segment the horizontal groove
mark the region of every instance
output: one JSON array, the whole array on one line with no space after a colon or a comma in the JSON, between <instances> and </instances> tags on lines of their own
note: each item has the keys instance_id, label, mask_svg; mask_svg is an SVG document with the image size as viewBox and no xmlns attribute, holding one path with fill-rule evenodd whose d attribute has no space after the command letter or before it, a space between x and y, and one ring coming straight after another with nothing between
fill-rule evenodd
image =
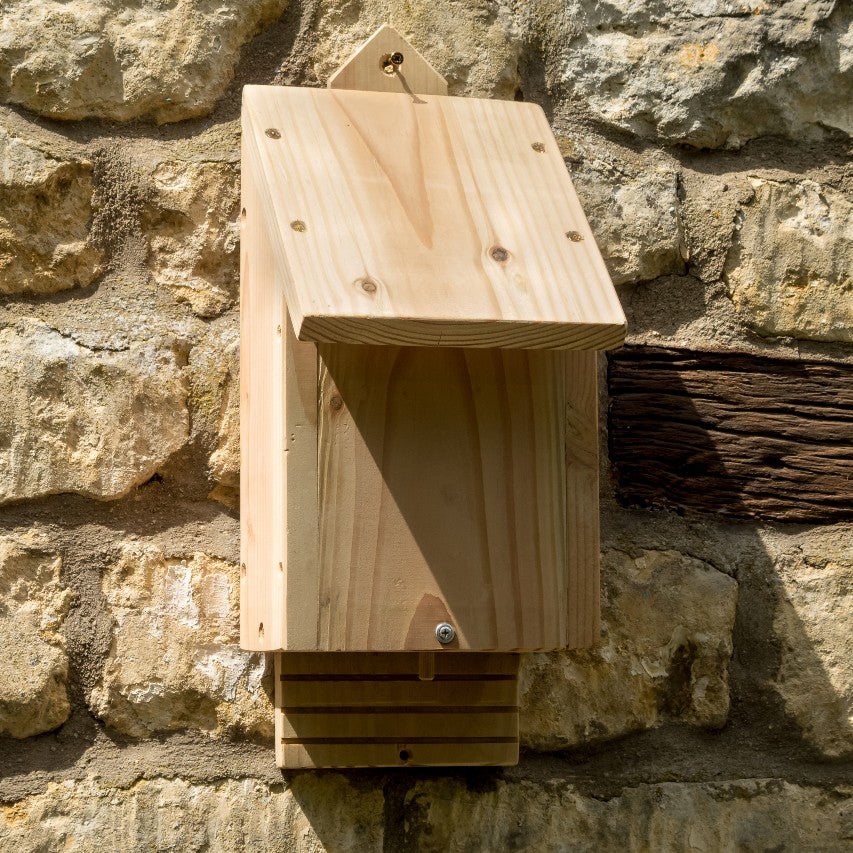
<instances>
[{"instance_id":1,"label":"horizontal groove","mask_svg":"<svg viewBox=\"0 0 853 853\"><path fill-rule=\"evenodd\" d=\"M518 713L519 707L514 705L488 705L478 706L474 705L456 706L443 705L439 706L395 706L350 705L346 706L288 706L280 709L286 715L343 714L462 714Z\"/></svg>"},{"instance_id":2,"label":"horizontal groove","mask_svg":"<svg viewBox=\"0 0 853 853\"><path fill-rule=\"evenodd\" d=\"M399 745L422 744L516 744L517 738L513 737L404 737L320 737L298 738L282 738L281 743L288 745L376 745L390 744Z\"/></svg>"},{"instance_id":3,"label":"horizontal groove","mask_svg":"<svg viewBox=\"0 0 853 853\"><path fill-rule=\"evenodd\" d=\"M362 674L297 674L281 673L280 680L284 682L418 682L430 683L438 681L447 682L484 681L517 681L517 675L512 674L452 673L446 674L436 673L432 679L423 679L417 674L366 673Z\"/></svg>"}]
</instances>

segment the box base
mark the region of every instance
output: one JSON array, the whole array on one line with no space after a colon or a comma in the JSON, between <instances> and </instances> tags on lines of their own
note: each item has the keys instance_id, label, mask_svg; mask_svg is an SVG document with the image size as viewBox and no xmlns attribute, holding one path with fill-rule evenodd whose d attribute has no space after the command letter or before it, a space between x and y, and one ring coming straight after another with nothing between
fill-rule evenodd
<instances>
[{"instance_id":1,"label":"box base","mask_svg":"<svg viewBox=\"0 0 853 853\"><path fill-rule=\"evenodd\" d=\"M399 653L323 653L280 652L275 655L275 711L277 765L287 769L333 767L506 766L518 763L518 654L447 652Z\"/></svg>"}]
</instances>

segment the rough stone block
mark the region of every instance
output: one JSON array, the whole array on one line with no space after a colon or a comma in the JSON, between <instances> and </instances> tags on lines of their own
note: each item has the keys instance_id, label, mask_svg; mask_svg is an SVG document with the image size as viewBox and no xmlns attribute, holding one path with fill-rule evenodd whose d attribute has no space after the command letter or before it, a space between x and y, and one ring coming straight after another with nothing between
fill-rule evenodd
<instances>
[{"instance_id":1,"label":"rough stone block","mask_svg":"<svg viewBox=\"0 0 853 853\"><path fill-rule=\"evenodd\" d=\"M93 245L90 234L92 214L92 164L86 160L50 156L22 139L11 135L0 126L0 293L30 293L45 294L91 284L101 272L102 252Z\"/></svg>"},{"instance_id":2,"label":"rough stone block","mask_svg":"<svg viewBox=\"0 0 853 853\"><path fill-rule=\"evenodd\" d=\"M522 741L537 751L560 749L613 738L652 727L666 719L680 719L701 727L718 728L725 724L729 708L728 665L731 654L737 592L737 582L706 563L674 551L642 551L635 555L608 549L602 560L602 628L600 644L589 650L525 656L522 672Z\"/></svg>"},{"instance_id":3,"label":"rough stone block","mask_svg":"<svg viewBox=\"0 0 853 853\"><path fill-rule=\"evenodd\" d=\"M0 537L0 734L7 733L18 739L48 731L61 725L68 717L70 706L67 694L68 661L62 629L70 602L70 593L60 582L61 560L43 548L44 544L38 537L28 536L21 539Z\"/></svg>"},{"instance_id":4,"label":"rough stone block","mask_svg":"<svg viewBox=\"0 0 853 853\"><path fill-rule=\"evenodd\" d=\"M615 284L633 283L684 272L687 253L681 222L677 172L663 167L648 167L634 168L628 164L611 161L592 156L572 171L572 178L600 249Z\"/></svg>"},{"instance_id":5,"label":"rough stone block","mask_svg":"<svg viewBox=\"0 0 853 853\"><path fill-rule=\"evenodd\" d=\"M145 216L144 229L149 239L149 262L154 286L170 288L178 300L189 304L194 313L205 318L216 316L233 305L239 289L239 176L237 167L229 163L166 161L155 165L152 176L153 190L150 207Z\"/></svg>"},{"instance_id":6,"label":"rough stone block","mask_svg":"<svg viewBox=\"0 0 853 853\"><path fill-rule=\"evenodd\" d=\"M197 552L189 559L170 557L154 546L125 542L119 560L103 578L102 589L113 622L111 647L100 680L88 699L92 710L113 728L138 737L171 730L196 728L211 732L237 732L268 737L272 735L273 709L261 683L265 667L264 655L242 652L239 647L238 567Z\"/></svg>"},{"instance_id":7,"label":"rough stone block","mask_svg":"<svg viewBox=\"0 0 853 853\"><path fill-rule=\"evenodd\" d=\"M842 851L850 837L851 798L849 786L826 790L764 778L708 783L640 784L608 797L596 796L560 778L480 779L476 785L455 777L414 780L400 788L355 782L338 774L299 774L284 785L251 778L206 784L178 778L152 778L114 787L92 778L49 783L45 790L0 806L0 837L10 849L39 851L72 849L77 853L99 853L104 850L235 851L306 853L416 850L431 853L450 851L628 851L748 851L787 850Z\"/></svg>"},{"instance_id":8,"label":"rough stone block","mask_svg":"<svg viewBox=\"0 0 853 853\"><path fill-rule=\"evenodd\" d=\"M807 741L830 758L853 754L853 631L850 626L853 609L853 526L846 525L796 536L782 546L769 542L768 548L775 558L777 606L772 623L780 651L780 666L774 682L786 710L801 728Z\"/></svg>"},{"instance_id":9,"label":"rough stone block","mask_svg":"<svg viewBox=\"0 0 853 853\"><path fill-rule=\"evenodd\" d=\"M230 82L243 45L261 28L281 14L288 0L231 0L227 2L196 0L166 4L153 0L127 4L119 0L63 2L56 0L14 0L5 3L0 21L0 99L48 117L63 119L99 118L118 121L151 116L159 123L176 121L209 113Z\"/></svg>"},{"instance_id":10,"label":"rough stone block","mask_svg":"<svg viewBox=\"0 0 853 853\"><path fill-rule=\"evenodd\" d=\"M825 341L853 342L853 204L845 193L811 180L778 181L753 177L754 197L736 215L734 236L724 272L732 299L743 320L761 334Z\"/></svg>"},{"instance_id":11,"label":"rough stone block","mask_svg":"<svg viewBox=\"0 0 853 853\"><path fill-rule=\"evenodd\" d=\"M209 457L209 474L215 485L210 497L236 509L239 502L240 466L239 358L240 351L239 332L236 322L218 325L191 351L189 360L190 398L194 436L201 442Z\"/></svg>"},{"instance_id":12,"label":"rough stone block","mask_svg":"<svg viewBox=\"0 0 853 853\"><path fill-rule=\"evenodd\" d=\"M536 29L546 47L549 80L566 94L585 104L595 119L646 138L704 148L739 147L752 138L768 135L820 139L826 130L853 133L849 100L840 95L851 87L853 48L847 36L853 7L843 0L812 3L745 1L736 4L715 0L709 2L641 3L623 0L602 4L581 0L549 0L537 14Z\"/></svg>"},{"instance_id":13,"label":"rough stone block","mask_svg":"<svg viewBox=\"0 0 853 853\"><path fill-rule=\"evenodd\" d=\"M44 323L24 319L13 326L0 327L0 504L70 491L100 499L118 498L151 477L169 457L186 443L188 432L185 386L172 351L145 345L120 351L89 349Z\"/></svg>"}]
</instances>

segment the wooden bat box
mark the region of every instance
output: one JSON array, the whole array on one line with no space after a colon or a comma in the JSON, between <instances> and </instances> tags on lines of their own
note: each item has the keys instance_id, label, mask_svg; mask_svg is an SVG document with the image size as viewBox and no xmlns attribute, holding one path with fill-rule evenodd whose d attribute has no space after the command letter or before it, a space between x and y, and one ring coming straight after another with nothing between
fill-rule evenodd
<instances>
[{"instance_id":1,"label":"wooden bat box","mask_svg":"<svg viewBox=\"0 0 853 853\"><path fill-rule=\"evenodd\" d=\"M276 653L276 737L278 762L282 767L512 764L518 756L518 652L588 646L598 633L598 483L595 351L621 345L626 321L544 113L534 104L448 97L446 83L396 31L383 26L332 79L329 89L249 86L243 91L241 281L241 646Z\"/></svg>"}]
</instances>

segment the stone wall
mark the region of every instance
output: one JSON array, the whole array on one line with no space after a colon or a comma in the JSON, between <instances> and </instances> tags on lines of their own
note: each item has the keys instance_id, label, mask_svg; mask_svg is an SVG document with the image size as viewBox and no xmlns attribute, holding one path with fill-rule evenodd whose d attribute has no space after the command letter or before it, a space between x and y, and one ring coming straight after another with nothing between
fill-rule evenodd
<instances>
[{"instance_id":1,"label":"stone wall","mask_svg":"<svg viewBox=\"0 0 853 853\"><path fill-rule=\"evenodd\" d=\"M853 5L843 0L536 0L135 0L1 0L0 22L0 850L466 850L844 850L853 845L853 527L838 516L794 524L762 511L700 511L650 499L636 506L611 472L606 433L602 440L602 636L588 652L528 656L523 663L522 762L509 770L279 773L273 764L269 667L262 656L240 651L237 642L238 479L238 234L240 89L246 83L320 85L357 44L389 18L448 79L453 94L535 101L546 110L628 314L630 348L739 353L760 368L768 358L839 368L827 458L850 472L853 317L853 173L849 159L853 120ZM809 439L792 380L768 417L802 443ZM787 463L763 453L759 431L754 470ZM602 427L608 426L607 369L602 358ZM715 451L700 418L690 429ZM743 400L755 392L745 373Z\"/></svg>"}]
</instances>

